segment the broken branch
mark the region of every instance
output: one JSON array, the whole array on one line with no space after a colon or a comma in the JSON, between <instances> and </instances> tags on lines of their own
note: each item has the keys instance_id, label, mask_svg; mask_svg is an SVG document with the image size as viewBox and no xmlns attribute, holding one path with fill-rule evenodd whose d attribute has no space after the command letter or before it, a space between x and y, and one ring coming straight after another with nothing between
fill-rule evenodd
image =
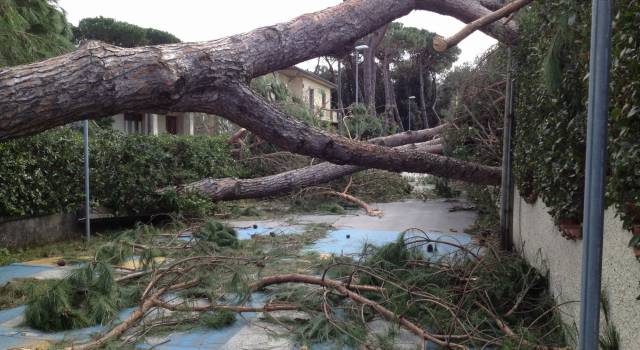
<instances>
[{"instance_id":1,"label":"broken branch","mask_svg":"<svg viewBox=\"0 0 640 350\"><path fill-rule=\"evenodd\" d=\"M466 25L457 33L447 38L436 35L433 40L433 46L436 51L443 52L459 43L474 32L492 23L517 11L531 2L533 0L516 0L491 13L477 19Z\"/></svg>"}]
</instances>

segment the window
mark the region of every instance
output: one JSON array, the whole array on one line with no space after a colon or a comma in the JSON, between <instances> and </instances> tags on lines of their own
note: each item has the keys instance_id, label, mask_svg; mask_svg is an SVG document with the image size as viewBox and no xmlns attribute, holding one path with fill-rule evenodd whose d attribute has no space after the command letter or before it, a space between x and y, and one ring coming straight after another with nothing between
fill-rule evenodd
<instances>
[{"instance_id":1,"label":"window","mask_svg":"<svg viewBox=\"0 0 640 350\"><path fill-rule=\"evenodd\" d=\"M177 117L175 116L166 116L166 130L168 133L176 135L178 133L177 122Z\"/></svg>"},{"instance_id":2,"label":"window","mask_svg":"<svg viewBox=\"0 0 640 350\"><path fill-rule=\"evenodd\" d=\"M143 133L142 125L143 121L143 115L139 113L124 113L125 133L130 134L136 134Z\"/></svg>"},{"instance_id":3,"label":"window","mask_svg":"<svg viewBox=\"0 0 640 350\"><path fill-rule=\"evenodd\" d=\"M309 109L313 111L314 109L314 104L315 98L314 93L315 93L314 89L309 88Z\"/></svg>"}]
</instances>

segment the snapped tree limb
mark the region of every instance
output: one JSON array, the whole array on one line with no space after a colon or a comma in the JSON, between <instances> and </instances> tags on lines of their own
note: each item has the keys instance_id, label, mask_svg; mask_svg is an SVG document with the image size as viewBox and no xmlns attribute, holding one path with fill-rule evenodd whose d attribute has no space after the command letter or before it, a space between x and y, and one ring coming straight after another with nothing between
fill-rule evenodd
<instances>
[{"instance_id":1,"label":"snapped tree limb","mask_svg":"<svg viewBox=\"0 0 640 350\"><path fill-rule=\"evenodd\" d=\"M458 32L455 34L447 38L440 36L435 36L433 39L433 46L436 51L443 52L452 47L455 46L467 37L477 30L497 21L514 13L531 2L533 0L515 0L507 5L469 23Z\"/></svg>"},{"instance_id":2,"label":"snapped tree limb","mask_svg":"<svg viewBox=\"0 0 640 350\"><path fill-rule=\"evenodd\" d=\"M196 191L206 194L213 200L231 200L249 198L260 198L285 194L305 187L312 186L328 182L367 169L363 167L348 165L338 165L327 162L317 164L269 176L250 179L225 178L221 179L210 178L187 184L179 187L179 191ZM442 153L442 138L428 140L450 127L450 124L444 124L435 128L411 131L373 139L368 142L389 147L399 146L417 142L418 145L407 146L408 149L415 148L425 152ZM171 188L161 189L161 193Z\"/></svg>"}]
</instances>

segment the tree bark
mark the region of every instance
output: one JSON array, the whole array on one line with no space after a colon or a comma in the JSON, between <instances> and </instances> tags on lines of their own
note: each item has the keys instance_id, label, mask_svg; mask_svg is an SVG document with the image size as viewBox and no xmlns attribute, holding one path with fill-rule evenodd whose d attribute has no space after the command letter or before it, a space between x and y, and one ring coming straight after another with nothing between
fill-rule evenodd
<instances>
[{"instance_id":1,"label":"tree bark","mask_svg":"<svg viewBox=\"0 0 640 350\"><path fill-rule=\"evenodd\" d=\"M475 31L489 24L491 24L517 11L528 4L533 0L516 0L501 8L469 23L458 32L452 36L447 38L444 38L440 36L435 36L433 40L433 46L436 51L443 52L447 50L447 49L456 45Z\"/></svg>"},{"instance_id":2,"label":"tree bark","mask_svg":"<svg viewBox=\"0 0 640 350\"><path fill-rule=\"evenodd\" d=\"M364 94L364 99L368 112L372 115L376 115L376 105L375 107L376 99L376 80L377 76L375 59L379 46L383 39L387 30L387 24L381 28L375 31L368 36L367 44L369 48L365 50L363 66Z\"/></svg>"},{"instance_id":3,"label":"tree bark","mask_svg":"<svg viewBox=\"0 0 640 350\"><path fill-rule=\"evenodd\" d=\"M344 53L351 48L356 40L415 9L429 10L470 22L492 12L476 0L351 0L316 13L303 15L291 21L212 41L131 48L126 49L99 43L91 42L72 53L36 63L0 70L0 141L35 133L81 119L93 119L128 111L156 113L179 112L200 112L220 115L247 129L262 138L292 152L318 157L339 164L350 164L396 171L425 172L440 176L484 184L499 184L499 169L409 150L398 150L360 143L313 128L292 119L251 92L246 84L250 79L318 56ZM495 22L480 29L503 41L515 41L515 24Z\"/></svg>"},{"instance_id":4,"label":"tree bark","mask_svg":"<svg viewBox=\"0 0 640 350\"><path fill-rule=\"evenodd\" d=\"M366 168L350 165L340 165L325 162L269 176L251 179L240 179L230 178L218 179L210 178L180 186L180 191L197 191L206 194L214 201L252 198L260 198L286 194L309 186L313 186L328 182L366 169ZM396 147L408 144L418 143L417 145L403 146L409 149L418 149L424 152L442 153L442 139L435 139L429 142L423 142L442 133L450 125L444 124L436 128L398 134L369 140L369 142L389 147Z\"/></svg>"},{"instance_id":5,"label":"tree bark","mask_svg":"<svg viewBox=\"0 0 640 350\"><path fill-rule=\"evenodd\" d=\"M476 0L351 0L316 13L303 15L289 22L261 28L242 34L205 42L172 44L124 49L105 44L90 43L75 52L36 63L0 70L0 140L31 134L81 119L104 117L128 110L162 113L170 111L199 112L196 107L184 102L185 98L195 94L209 93L213 103L222 103L216 96L231 82L245 82L252 78L316 57L346 51L358 39L415 9L429 10L470 22L491 12ZM499 23L492 23L482 29L491 35L510 42L515 39L515 29L511 24L504 26Z\"/></svg>"},{"instance_id":6,"label":"tree bark","mask_svg":"<svg viewBox=\"0 0 640 350\"><path fill-rule=\"evenodd\" d=\"M386 126L396 125L400 130L404 130L400 121L399 114L397 107L393 85L391 80L390 65L389 55L387 51L383 55L382 70L383 78L383 82L385 97L385 112L386 116L385 123Z\"/></svg>"},{"instance_id":7,"label":"tree bark","mask_svg":"<svg viewBox=\"0 0 640 350\"><path fill-rule=\"evenodd\" d=\"M419 94L420 112L421 118L423 122L423 128L427 128L431 127L428 120L425 96L424 70L424 66L419 57L417 62L418 66L419 74Z\"/></svg>"}]
</instances>

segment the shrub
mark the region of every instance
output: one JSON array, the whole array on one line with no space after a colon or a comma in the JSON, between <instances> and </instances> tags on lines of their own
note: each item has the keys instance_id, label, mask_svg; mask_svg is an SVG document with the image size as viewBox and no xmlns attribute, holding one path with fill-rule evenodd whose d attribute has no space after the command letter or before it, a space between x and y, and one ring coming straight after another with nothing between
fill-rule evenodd
<instances>
[{"instance_id":1,"label":"shrub","mask_svg":"<svg viewBox=\"0 0 640 350\"><path fill-rule=\"evenodd\" d=\"M172 185L177 185L207 177L222 177L239 176L242 172L233 159L225 137L163 135L159 136L134 135L127 136L117 131L97 128L90 135L90 173L92 205L105 207L119 214L144 214L167 211L185 211L197 214L212 209L213 205L199 194L177 195L174 191L161 195L155 192L160 188ZM78 209L83 201L83 163L82 138L80 133L70 128L59 128L26 138L0 143L0 206L0 217L29 216L72 211Z\"/></svg>"}]
</instances>

